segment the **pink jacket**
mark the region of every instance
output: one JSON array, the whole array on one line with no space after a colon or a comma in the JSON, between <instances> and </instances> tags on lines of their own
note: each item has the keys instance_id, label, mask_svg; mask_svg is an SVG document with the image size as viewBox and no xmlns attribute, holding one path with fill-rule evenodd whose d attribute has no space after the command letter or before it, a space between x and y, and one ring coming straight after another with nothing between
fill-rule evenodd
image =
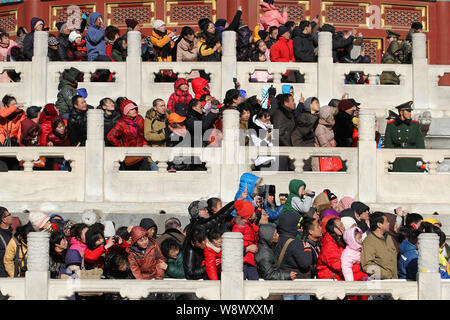
<instances>
[{"instance_id":1,"label":"pink jacket","mask_svg":"<svg viewBox=\"0 0 450 320\"><path fill-rule=\"evenodd\" d=\"M261 2L260 6L264 14L260 17L260 21L259 30L263 30L268 31L271 26L275 26L279 27L280 25L284 25L288 20L288 15L287 11L282 14L284 15L281 15L281 14L276 7L265 2Z\"/></svg>"},{"instance_id":2,"label":"pink jacket","mask_svg":"<svg viewBox=\"0 0 450 320\"><path fill-rule=\"evenodd\" d=\"M87 247L86 244L83 243L77 239L75 238L77 237L73 237L69 239L71 240L70 241L71 245L69 249L71 249L79 251L80 254L83 258L84 254L84 250L85 251Z\"/></svg>"},{"instance_id":3,"label":"pink jacket","mask_svg":"<svg viewBox=\"0 0 450 320\"><path fill-rule=\"evenodd\" d=\"M360 256L362 245L357 242L355 238L355 230L362 231L357 227L353 227L345 230L343 237L344 240L347 245L342 253L341 258L341 262L342 272L344 276L345 281L354 281L354 277L352 268L354 264L360 264Z\"/></svg>"}]
</instances>

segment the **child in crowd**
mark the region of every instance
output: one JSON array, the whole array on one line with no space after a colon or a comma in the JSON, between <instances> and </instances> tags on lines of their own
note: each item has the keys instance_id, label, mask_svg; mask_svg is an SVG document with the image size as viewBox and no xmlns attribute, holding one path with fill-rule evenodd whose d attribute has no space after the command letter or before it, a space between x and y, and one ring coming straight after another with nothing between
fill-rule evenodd
<instances>
[{"instance_id":1,"label":"child in crowd","mask_svg":"<svg viewBox=\"0 0 450 320\"><path fill-rule=\"evenodd\" d=\"M59 117L55 117L52 121L52 132L51 132L47 135L46 142L47 146L71 146L67 131L67 127L63 119Z\"/></svg>"},{"instance_id":2,"label":"child in crowd","mask_svg":"<svg viewBox=\"0 0 450 320\"><path fill-rule=\"evenodd\" d=\"M167 268L164 257L158 245L154 239L148 236L147 231L143 228L138 226L134 226L131 232L132 245L126 249L131 271L136 279L157 279L162 280L164 277L164 273Z\"/></svg>"},{"instance_id":3,"label":"child in crowd","mask_svg":"<svg viewBox=\"0 0 450 320\"><path fill-rule=\"evenodd\" d=\"M78 250L70 249L68 249L66 254L65 261L65 266L60 268L61 279L80 279L82 262L82 257L79 252Z\"/></svg>"},{"instance_id":4,"label":"child in crowd","mask_svg":"<svg viewBox=\"0 0 450 320\"><path fill-rule=\"evenodd\" d=\"M181 251L181 247L179 243L175 240L171 238L168 238L161 243L161 250L166 260L167 265L168 265L164 275L165 278L169 278L184 279L185 277L184 269L183 264L183 257Z\"/></svg>"},{"instance_id":5,"label":"child in crowd","mask_svg":"<svg viewBox=\"0 0 450 320\"><path fill-rule=\"evenodd\" d=\"M244 279L249 280L258 280L258 276L255 259L255 253L257 253L257 241L258 227L252 223L256 217L255 208L250 201L236 200L234 205L236 211L236 215L233 219L234 225L232 228L232 232L240 232L243 234L244 256L244 264L243 269L244 275Z\"/></svg>"},{"instance_id":6,"label":"child in crowd","mask_svg":"<svg viewBox=\"0 0 450 320\"><path fill-rule=\"evenodd\" d=\"M167 108L170 112L174 112L175 110L175 105L180 102L186 104L187 106L192 98L191 94L189 92L189 84L187 80L182 78L178 78L174 83L174 87L175 91L171 95L169 99L167 104Z\"/></svg>"},{"instance_id":7,"label":"child in crowd","mask_svg":"<svg viewBox=\"0 0 450 320\"><path fill-rule=\"evenodd\" d=\"M347 245L343 251L341 256L341 260L342 272L344 276L345 281L351 281L368 280L368 275L361 270L360 262L360 258L362 246L362 231L357 227L353 227L344 231L344 235L343 236L344 240Z\"/></svg>"},{"instance_id":8,"label":"child in crowd","mask_svg":"<svg viewBox=\"0 0 450 320\"><path fill-rule=\"evenodd\" d=\"M71 238L69 238L70 246L69 250L77 250L80 254L82 258L87 247L86 244L86 233L88 230L88 225L84 223L79 223L74 225L73 225L71 229Z\"/></svg>"},{"instance_id":9,"label":"child in crowd","mask_svg":"<svg viewBox=\"0 0 450 320\"><path fill-rule=\"evenodd\" d=\"M222 234L217 230L212 229L207 235L207 241L206 246L204 250L205 262L205 267L209 280L219 280L221 271L222 242Z\"/></svg>"}]
</instances>

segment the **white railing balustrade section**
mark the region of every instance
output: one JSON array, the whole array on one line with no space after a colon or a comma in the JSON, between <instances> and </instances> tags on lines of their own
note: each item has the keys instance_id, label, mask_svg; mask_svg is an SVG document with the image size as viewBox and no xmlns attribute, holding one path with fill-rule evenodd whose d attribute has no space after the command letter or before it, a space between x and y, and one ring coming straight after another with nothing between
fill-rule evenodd
<instances>
[{"instance_id":1,"label":"white railing balustrade section","mask_svg":"<svg viewBox=\"0 0 450 320\"><path fill-rule=\"evenodd\" d=\"M121 297L134 300L147 297L151 293L188 293L195 294L199 299L216 300L256 300L267 299L270 295L291 294L313 295L320 299L343 299L349 295L387 295L396 300L450 300L450 280L441 280L438 270L439 260L438 256L439 242L436 234L423 234L419 236L419 253L417 281L397 280L342 281L320 279L285 281L260 281L243 280L242 261L242 251L243 241L241 233L229 232L223 234L223 244L221 280L214 281L206 280L181 280L177 279L151 280L107 280L73 279L65 280L49 279L49 234L44 232L31 232L28 238L28 270L24 278L0 278L0 292L12 300L64 300L76 293L118 293Z\"/></svg>"},{"instance_id":2,"label":"white railing balustrade section","mask_svg":"<svg viewBox=\"0 0 450 320\"><path fill-rule=\"evenodd\" d=\"M27 106L54 103L57 95L60 76L64 70L74 66L85 73L84 82L79 83L79 88L86 88L88 92L87 102L96 107L102 97L110 97L114 99L120 96L126 96L140 105L140 113L144 114L152 105L154 99L161 98L167 101L173 91L173 83L155 82L155 75L164 70L171 70L181 77L187 77L194 70L202 70L210 76L211 80L210 86L212 95L222 101L226 91L234 86L232 80L235 76L249 96L256 95L261 98L261 87L274 85L280 94L282 75L289 70L296 70L304 75L304 83L293 83L296 102L302 93L304 97L315 96L319 98L321 105L325 105L331 98L340 98L344 92L348 92L350 96L361 102L361 108L375 110L377 117L386 116L388 109L410 100L415 101L415 109L419 112L429 110L432 117L450 117L450 108L448 102L450 98L450 86L438 86L439 78L450 71L450 66L429 65L426 56L426 36L422 34L413 34L413 63L409 65L389 64L349 64L333 63L331 51L331 35L328 31L319 33L318 63L310 63L236 62L236 34L232 31L223 32L223 53L221 62L142 62L140 55L140 32L134 31L128 32L128 54L126 62L49 62L47 58L47 43L48 35L45 31L35 32L34 56L32 62L0 62L0 71L12 69L21 74L21 82L9 83L0 83L0 95L12 94ZM344 83L345 76L353 71L361 71L369 75L370 85L352 85ZM107 69L115 74L115 82L90 82L91 75L98 69ZM400 85L379 85L378 77L384 71L393 71L400 76ZM273 83L262 83L250 82L250 76L257 70L269 72L273 78Z\"/></svg>"}]
</instances>

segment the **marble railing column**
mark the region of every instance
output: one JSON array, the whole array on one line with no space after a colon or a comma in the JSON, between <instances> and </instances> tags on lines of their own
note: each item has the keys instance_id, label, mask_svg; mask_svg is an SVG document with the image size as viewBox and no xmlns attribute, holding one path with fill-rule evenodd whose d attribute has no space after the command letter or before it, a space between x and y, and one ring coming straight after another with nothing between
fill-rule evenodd
<instances>
[{"instance_id":1,"label":"marble railing column","mask_svg":"<svg viewBox=\"0 0 450 320\"><path fill-rule=\"evenodd\" d=\"M47 103L47 67L48 57L47 58L48 51L48 33L44 31L36 31L34 34L34 42L32 64L31 95L32 103L33 105L42 106Z\"/></svg>"},{"instance_id":2,"label":"marble railing column","mask_svg":"<svg viewBox=\"0 0 450 320\"><path fill-rule=\"evenodd\" d=\"M441 281L440 274L438 270L439 266L439 239L437 234L433 233L421 233L418 238L419 243L418 247L419 251L417 280L418 284L418 296L419 300L441 300Z\"/></svg>"},{"instance_id":3,"label":"marble railing column","mask_svg":"<svg viewBox=\"0 0 450 320\"><path fill-rule=\"evenodd\" d=\"M222 253L221 291L221 300L243 300L244 298L243 262L243 235L239 232L227 232L223 234Z\"/></svg>"},{"instance_id":4,"label":"marble railing column","mask_svg":"<svg viewBox=\"0 0 450 320\"><path fill-rule=\"evenodd\" d=\"M25 275L25 300L47 300L48 298L49 263L49 238L50 234L46 232L29 232L27 239L27 271Z\"/></svg>"},{"instance_id":5,"label":"marble railing column","mask_svg":"<svg viewBox=\"0 0 450 320\"><path fill-rule=\"evenodd\" d=\"M358 200L367 203L376 203L377 187L377 158L376 149L377 147L375 139L375 112L371 110L367 110L361 109L359 115L359 124L358 131L359 135L358 144Z\"/></svg>"},{"instance_id":6,"label":"marble railing column","mask_svg":"<svg viewBox=\"0 0 450 320\"><path fill-rule=\"evenodd\" d=\"M317 72L318 72L317 77L318 82L317 87L317 96L321 104L323 105L329 101L333 96L333 79L337 76L334 73L334 69L332 53L332 34L329 32L320 32L319 35L318 57Z\"/></svg>"},{"instance_id":7,"label":"marble railing column","mask_svg":"<svg viewBox=\"0 0 450 320\"><path fill-rule=\"evenodd\" d=\"M428 63L426 55L427 48L426 45L426 35L423 33L416 33L412 35L413 45L412 53L413 57L412 61L413 71L413 93L414 109L429 109L429 98Z\"/></svg>"},{"instance_id":8,"label":"marble railing column","mask_svg":"<svg viewBox=\"0 0 450 320\"><path fill-rule=\"evenodd\" d=\"M95 109L90 109L88 112L87 133L87 137L85 151L85 201L92 202L103 202L104 198L103 188L104 178L104 117L103 110Z\"/></svg>"},{"instance_id":9,"label":"marble railing column","mask_svg":"<svg viewBox=\"0 0 450 320\"><path fill-rule=\"evenodd\" d=\"M240 148L239 133L239 112L236 110L225 110L223 114L223 135L221 145L221 156L220 160L221 162L220 166L221 170L220 192L222 201L226 202L234 200L235 190L229 186L235 186L239 179L239 165L241 160L239 154Z\"/></svg>"},{"instance_id":10,"label":"marble railing column","mask_svg":"<svg viewBox=\"0 0 450 320\"><path fill-rule=\"evenodd\" d=\"M129 31L127 34L127 48L126 71L126 97L134 102L139 106L141 102L142 78L141 67L142 62L141 55L141 32L137 31Z\"/></svg>"},{"instance_id":11,"label":"marble railing column","mask_svg":"<svg viewBox=\"0 0 450 320\"><path fill-rule=\"evenodd\" d=\"M224 31L222 34L222 47L221 70L221 78L222 78L220 91L222 95L222 101L225 97L225 93L230 89L234 88L233 78L237 76L237 69L236 46L236 32L232 31Z\"/></svg>"}]
</instances>

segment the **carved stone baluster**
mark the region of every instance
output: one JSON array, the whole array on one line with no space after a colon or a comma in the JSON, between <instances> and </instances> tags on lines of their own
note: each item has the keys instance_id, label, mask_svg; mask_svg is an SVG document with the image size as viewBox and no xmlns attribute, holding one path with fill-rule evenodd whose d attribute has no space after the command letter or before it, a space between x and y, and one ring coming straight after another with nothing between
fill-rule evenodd
<instances>
[{"instance_id":1,"label":"carved stone baluster","mask_svg":"<svg viewBox=\"0 0 450 320\"><path fill-rule=\"evenodd\" d=\"M439 162L435 161L430 161L428 164L429 173L432 174L437 174L437 170L439 165Z\"/></svg>"},{"instance_id":2,"label":"carved stone baluster","mask_svg":"<svg viewBox=\"0 0 450 320\"><path fill-rule=\"evenodd\" d=\"M273 74L274 79L273 82L279 84L277 83L281 83L282 74L283 74L285 73L275 72Z\"/></svg>"},{"instance_id":3,"label":"carved stone baluster","mask_svg":"<svg viewBox=\"0 0 450 320\"><path fill-rule=\"evenodd\" d=\"M46 232L32 232L28 234L27 271L25 277L25 300L48 300L49 258L49 238L50 234Z\"/></svg>"},{"instance_id":4,"label":"carved stone baluster","mask_svg":"<svg viewBox=\"0 0 450 320\"><path fill-rule=\"evenodd\" d=\"M166 173L167 171L168 165L166 161L159 161L158 164L158 173Z\"/></svg>"}]
</instances>

